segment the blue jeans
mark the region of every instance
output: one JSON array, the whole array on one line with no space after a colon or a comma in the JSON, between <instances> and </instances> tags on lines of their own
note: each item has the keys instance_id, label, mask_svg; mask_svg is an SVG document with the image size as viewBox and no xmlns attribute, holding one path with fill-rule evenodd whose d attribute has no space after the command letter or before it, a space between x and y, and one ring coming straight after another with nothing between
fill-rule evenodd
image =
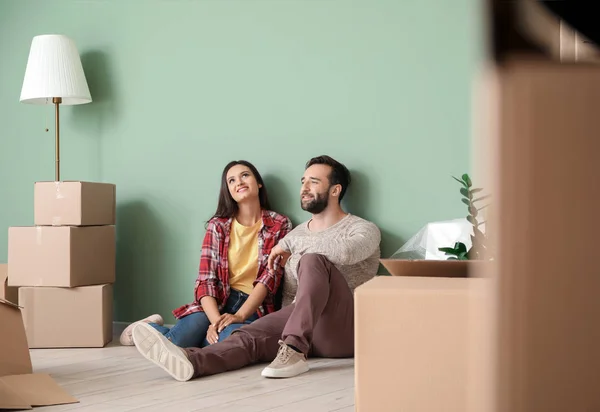
<instances>
[{"instance_id":1,"label":"blue jeans","mask_svg":"<svg viewBox=\"0 0 600 412\"><path fill-rule=\"evenodd\" d=\"M209 346L209 342L206 339L207 330L210 325L210 321L204 312L197 312L188 315L180 319L171 329L154 323L149 324L156 329L176 345L183 348L192 347L202 347ZM232 289L231 288L229 297L220 314L226 313L235 314L245 302L248 297L246 293ZM245 324L250 324L259 317L255 313L243 323L232 324L223 329L219 335L218 340L221 341L228 337L233 331L241 327Z\"/></svg>"}]
</instances>

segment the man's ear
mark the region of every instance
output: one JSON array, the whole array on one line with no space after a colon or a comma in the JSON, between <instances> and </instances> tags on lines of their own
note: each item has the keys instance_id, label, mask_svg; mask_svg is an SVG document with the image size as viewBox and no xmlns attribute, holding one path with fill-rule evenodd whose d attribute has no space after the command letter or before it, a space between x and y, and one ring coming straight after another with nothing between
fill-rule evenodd
<instances>
[{"instance_id":1,"label":"man's ear","mask_svg":"<svg viewBox=\"0 0 600 412\"><path fill-rule=\"evenodd\" d=\"M341 185L338 184L333 187L332 194L334 197L338 197L340 195L341 191Z\"/></svg>"}]
</instances>

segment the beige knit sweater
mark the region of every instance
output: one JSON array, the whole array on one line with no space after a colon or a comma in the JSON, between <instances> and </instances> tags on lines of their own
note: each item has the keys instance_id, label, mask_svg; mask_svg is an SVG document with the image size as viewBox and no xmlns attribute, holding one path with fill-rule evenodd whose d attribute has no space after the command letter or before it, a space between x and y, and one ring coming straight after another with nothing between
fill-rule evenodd
<instances>
[{"instance_id":1,"label":"beige knit sweater","mask_svg":"<svg viewBox=\"0 0 600 412\"><path fill-rule=\"evenodd\" d=\"M379 266L381 234L377 226L371 222L356 216L348 214L336 224L322 231L312 233L308 228L308 220L295 228L278 243L284 249L292 254L285 267L285 273L283 281L283 305L286 306L293 302L297 288L297 268L300 258L307 253L317 253L325 256L338 268L346 280L352 292L358 286L375 276Z\"/></svg>"}]
</instances>

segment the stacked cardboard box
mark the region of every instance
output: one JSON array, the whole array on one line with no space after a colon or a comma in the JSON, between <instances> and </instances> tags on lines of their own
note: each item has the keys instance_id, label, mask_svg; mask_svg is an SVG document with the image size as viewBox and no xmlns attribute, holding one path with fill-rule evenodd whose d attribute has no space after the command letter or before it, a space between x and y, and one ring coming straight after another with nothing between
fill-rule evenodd
<instances>
[{"instance_id":1,"label":"stacked cardboard box","mask_svg":"<svg viewBox=\"0 0 600 412\"><path fill-rule=\"evenodd\" d=\"M112 297L115 278L116 245L115 224L116 188L114 184L70 181L57 182L36 182L34 186L34 227L9 227L8 258L8 287L19 287L19 304L22 308L29 348L83 347L102 347L112 340Z\"/></svg>"}]
</instances>

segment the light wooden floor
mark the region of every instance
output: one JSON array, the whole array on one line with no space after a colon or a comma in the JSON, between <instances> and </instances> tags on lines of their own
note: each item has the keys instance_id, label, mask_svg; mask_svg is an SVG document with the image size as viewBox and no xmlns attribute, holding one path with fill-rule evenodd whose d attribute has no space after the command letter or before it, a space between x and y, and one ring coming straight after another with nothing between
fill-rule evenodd
<instances>
[{"instance_id":1,"label":"light wooden floor","mask_svg":"<svg viewBox=\"0 0 600 412\"><path fill-rule=\"evenodd\" d=\"M310 361L311 372L290 379L274 380L262 378L259 373L264 365L248 367L244 369L182 383L175 381L163 371L143 358L134 347L121 347L117 339L103 349L37 349L31 351L34 372L49 374L73 396L79 399L80 403L33 409L37 411L54 412L77 410L89 412L120 411L175 411L179 412L194 411L214 412L305 411L316 412L325 411L354 412L354 363L352 359L339 360L317 359Z\"/></svg>"}]
</instances>

